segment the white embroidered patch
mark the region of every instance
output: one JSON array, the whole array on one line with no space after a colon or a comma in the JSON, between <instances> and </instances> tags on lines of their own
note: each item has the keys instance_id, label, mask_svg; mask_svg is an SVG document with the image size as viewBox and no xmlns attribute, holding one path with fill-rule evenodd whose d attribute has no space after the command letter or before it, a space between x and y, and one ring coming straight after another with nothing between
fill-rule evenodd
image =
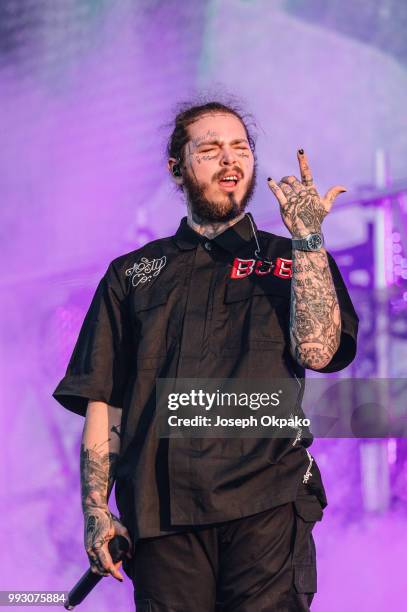
<instances>
[{"instance_id":1,"label":"white embroidered patch","mask_svg":"<svg viewBox=\"0 0 407 612\"><path fill-rule=\"evenodd\" d=\"M132 285L135 286L151 281L151 279L159 274L166 263L166 256L161 256L163 257L150 260L143 256L140 261L135 263L132 267L126 270L126 276L132 276Z\"/></svg>"}]
</instances>

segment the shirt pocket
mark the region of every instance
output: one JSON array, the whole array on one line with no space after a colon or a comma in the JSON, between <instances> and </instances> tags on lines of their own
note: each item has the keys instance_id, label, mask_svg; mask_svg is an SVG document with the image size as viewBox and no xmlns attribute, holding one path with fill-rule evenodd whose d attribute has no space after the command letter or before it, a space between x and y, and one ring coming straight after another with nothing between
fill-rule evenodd
<instances>
[{"instance_id":1,"label":"shirt pocket","mask_svg":"<svg viewBox=\"0 0 407 612\"><path fill-rule=\"evenodd\" d=\"M249 336L251 345L259 349L264 348L264 349L271 348L273 344L283 345L289 341L290 289L290 284L282 285L270 282L259 285L255 285L252 297L250 323L251 327Z\"/></svg>"},{"instance_id":2,"label":"shirt pocket","mask_svg":"<svg viewBox=\"0 0 407 612\"><path fill-rule=\"evenodd\" d=\"M225 350L235 351L241 349L248 344L248 333L250 326L250 305L253 288L253 284L247 279L234 282L226 285L224 296L223 313L225 330L224 345Z\"/></svg>"},{"instance_id":3,"label":"shirt pocket","mask_svg":"<svg viewBox=\"0 0 407 612\"><path fill-rule=\"evenodd\" d=\"M132 303L131 307L134 325L137 362L139 368L145 366L154 368L157 364L157 360L166 356L168 340L167 336L168 306L170 291L169 287L157 286L154 285L142 291L134 292L132 299Z\"/></svg>"},{"instance_id":4,"label":"shirt pocket","mask_svg":"<svg viewBox=\"0 0 407 612\"><path fill-rule=\"evenodd\" d=\"M255 348L259 350L273 350L278 345L284 345L288 340L289 327L290 285L284 286L276 282L253 283L249 281L234 281L234 284L226 285L224 304L227 311L227 319L225 343L225 348L234 350L248 348Z\"/></svg>"}]
</instances>

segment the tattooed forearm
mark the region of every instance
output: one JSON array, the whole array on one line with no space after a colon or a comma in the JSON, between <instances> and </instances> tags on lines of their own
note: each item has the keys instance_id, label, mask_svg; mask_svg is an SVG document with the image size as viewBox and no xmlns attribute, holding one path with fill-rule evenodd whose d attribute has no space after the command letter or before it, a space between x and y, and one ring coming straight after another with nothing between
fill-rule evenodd
<instances>
[{"instance_id":1,"label":"tattooed forearm","mask_svg":"<svg viewBox=\"0 0 407 612\"><path fill-rule=\"evenodd\" d=\"M336 351L339 345L341 330L341 319L336 292L332 279L325 249L318 252L307 252L293 249L293 256L290 321L291 349L296 360L305 367L313 369L319 369L327 365Z\"/></svg>"},{"instance_id":2,"label":"tattooed forearm","mask_svg":"<svg viewBox=\"0 0 407 612\"><path fill-rule=\"evenodd\" d=\"M329 363L339 346L341 331L341 317L335 288L332 280L327 253L324 248L316 252L302 251L293 249L290 324L291 351L296 360L305 367L313 369L321 369ZM303 238L312 233L319 233L324 219L329 212L336 197L347 189L340 185L333 187L321 198L314 184L307 157L303 149L298 149L297 154L301 175L301 182L293 175L283 177L277 184L272 178L268 178L268 184L279 202L282 219L293 238Z\"/></svg>"},{"instance_id":3,"label":"tattooed forearm","mask_svg":"<svg viewBox=\"0 0 407 612\"><path fill-rule=\"evenodd\" d=\"M115 473L119 454L114 452L102 452L95 447L91 449L86 447L82 443L81 447L80 460L81 490L83 512L92 507L96 507L103 508L107 507L108 498L115 479Z\"/></svg>"},{"instance_id":4,"label":"tattooed forearm","mask_svg":"<svg viewBox=\"0 0 407 612\"><path fill-rule=\"evenodd\" d=\"M114 483L117 464L120 455L121 439L120 433L122 410L98 401L89 400L80 453L80 472L82 505L83 509L90 507L101 507L106 508L110 493Z\"/></svg>"},{"instance_id":5,"label":"tattooed forearm","mask_svg":"<svg viewBox=\"0 0 407 612\"><path fill-rule=\"evenodd\" d=\"M89 400L88 403L80 453L80 466L81 498L84 517L84 539L85 547L90 563L91 570L102 575L112 574L117 580L122 580L120 573L113 563L108 547L108 543L116 534L128 535L124 525L109 511L108 502L115 478L120 454L121 440L120 432L122 416L122 409L98 400Z\"/></svg>"}]
</instances>

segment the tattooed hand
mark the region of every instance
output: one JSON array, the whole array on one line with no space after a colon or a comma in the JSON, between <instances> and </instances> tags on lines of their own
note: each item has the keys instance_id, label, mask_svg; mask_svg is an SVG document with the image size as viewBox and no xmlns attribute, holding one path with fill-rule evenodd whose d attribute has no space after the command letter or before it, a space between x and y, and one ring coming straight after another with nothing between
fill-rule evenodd
<instances>
[{"instance_id":1,"label":"tattooed hand","mask_svg":"<svg viewBox=\"0 0 407 612\"><path fill-rule=\"evenodd\" d=\"M126 528L120 521L120 520L111 513L108 508L91 507L84 512L84 541L92 572L106 576L110 574L118 580L122 582L123 578L119 571L122 560L114 564L108 548L108 543L114 536L119 535L124 537L128 540L130 549L127 555L131 559L130 551L132 547L130 537Z\"/></svg>"},{"instance_id":2,"label":"tattooed hand","mask_svg":"<svg viewBox=\"0 0 407 612\"><path fill-rule=\"evenodd\" d=\"M297 153L301 176L301 182L294 176L285 176L277 183L272 179L268 178L268 185L280 204L280 212L284 223L294 238L302 238L311 233L320 232L322 221L330 210L334 201L339 194L346 191L345 187L338 185L330 188L322 199L314 185L307 157L301 148Z\"/></svg>"}]
</instances>

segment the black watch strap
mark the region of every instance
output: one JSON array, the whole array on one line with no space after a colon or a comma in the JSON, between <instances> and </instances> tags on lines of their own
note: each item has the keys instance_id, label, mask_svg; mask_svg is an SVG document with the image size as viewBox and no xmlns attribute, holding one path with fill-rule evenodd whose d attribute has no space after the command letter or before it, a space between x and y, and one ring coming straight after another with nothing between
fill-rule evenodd
<instances>
[{"instance_id":1,"label":"black watch strap","mask_svg":"<svg viewBox=\"0 0 407 612\"><path fill-rule=\"evenodd\" d=\"M311 233L304 238L298 239L292 239L292 246L294 249L306 251L317 251L321 249L324 245L324 238L322 233Z\"/></svg>"}]
</instances>

